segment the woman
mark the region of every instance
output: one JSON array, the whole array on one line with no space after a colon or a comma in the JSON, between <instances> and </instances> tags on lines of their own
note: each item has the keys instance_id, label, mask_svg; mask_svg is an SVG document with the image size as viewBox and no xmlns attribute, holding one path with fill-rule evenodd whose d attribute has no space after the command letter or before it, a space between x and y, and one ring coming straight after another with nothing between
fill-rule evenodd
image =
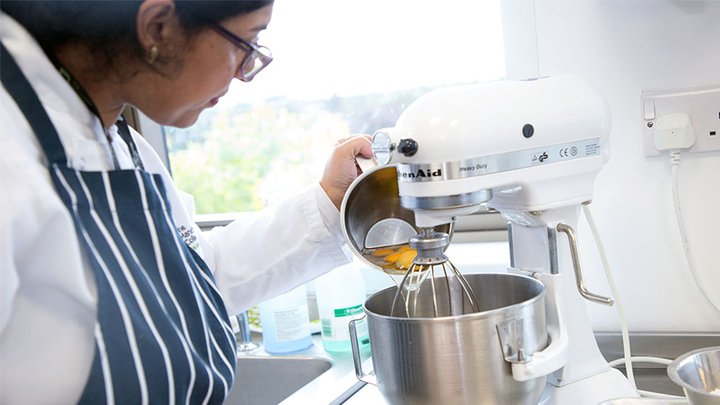
<instances>
[{"instance_id":1,"label":"woman","mask_svg":"<svg viewBox=\"0 0 720 405\"><path fill-rule=\"evenodd\" d=\"M2 278L0 403L221 403L233 381L234 343L227 316L290 289L346 261L337 210L348 186L358 174L354 157L372 155L367 137L352 137L335 148L319 184L275 209L202 235L189 219L170 176L146 141L124 123L119 113L131 104L160 124L187 127L224 95L233 78L248 82L272 60L267 49L256 44L258 33L269 25L273 2L261 1L20 1L1 1L0 31L2 43L0 119L4 127L0 137L0 274Z\"/></svg>"}]
</instances>

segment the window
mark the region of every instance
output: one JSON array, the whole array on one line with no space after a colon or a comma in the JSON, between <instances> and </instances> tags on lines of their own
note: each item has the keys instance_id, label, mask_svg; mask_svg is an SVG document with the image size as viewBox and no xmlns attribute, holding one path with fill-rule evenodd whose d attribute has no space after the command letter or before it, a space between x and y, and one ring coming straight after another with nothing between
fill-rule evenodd
<instances>
[{"instance_id":1,"label":"window","mask_svg":"<svg viewBox=\"0 0 720 405\"><path fill-rule=\"evenodd\" d=\"M350 0L343 1L331 0L288 1L277 0L269 29L261 34L260 43L272 49L275 61L250 83L234 81L228 94L212 109L205 111L194 126L186 129L164 128L171 171L179 187L194 196L198 214L238 212L259 209L319 180L327 158L337 139L356 133L371 133L382 127L392 126L403 109L417 97L436 87L452 84L492 80L503 77L505 73L500 1Z\"/></svg>"}]
</instances>

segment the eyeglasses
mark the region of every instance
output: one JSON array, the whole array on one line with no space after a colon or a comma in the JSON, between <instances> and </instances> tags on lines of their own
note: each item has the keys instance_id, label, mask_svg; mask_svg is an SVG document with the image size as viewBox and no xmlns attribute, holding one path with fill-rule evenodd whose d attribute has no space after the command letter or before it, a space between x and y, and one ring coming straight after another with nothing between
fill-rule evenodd
<instances>
[{"instance_id":1,"label":"eyeglasses","mask_svg":"<svg viewBox=\"0 0 720 405\"><path fill-rule=\"evenodd\" d=\"M231 42L237 47L246 51L246 53L240 65L239 70L241 76L240 80L247 82L251 81L258 73L270 64L273 60L271 51L267 47L251 43L237 36L217 23L211 23L209 27Z\"/></svg>"}]
</instances>

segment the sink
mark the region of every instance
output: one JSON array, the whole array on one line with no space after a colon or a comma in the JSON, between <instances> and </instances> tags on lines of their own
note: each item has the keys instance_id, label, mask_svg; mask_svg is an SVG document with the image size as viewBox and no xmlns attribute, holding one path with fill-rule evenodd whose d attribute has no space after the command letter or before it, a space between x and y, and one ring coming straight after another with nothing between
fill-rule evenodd
<instances>
[{"instance_id":1,"label":"sink","mask_svg":"<svg viewBox=\"0 0 720 405\"><path fill-rule=\"evenodd\" d=\"M273 405L277 404L325 372L332 367L332 360L327 358L303 356L238 356L235 379L235 383L228 394L225 405L242 405L246 404L259 405L269 404Z\"/></svg>"}]
</instances>

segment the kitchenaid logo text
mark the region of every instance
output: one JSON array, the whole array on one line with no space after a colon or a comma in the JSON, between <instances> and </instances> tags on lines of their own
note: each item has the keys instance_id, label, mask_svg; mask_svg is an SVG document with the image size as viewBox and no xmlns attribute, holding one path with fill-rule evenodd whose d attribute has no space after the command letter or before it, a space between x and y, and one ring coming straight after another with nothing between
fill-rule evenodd
<instances>
[{"instance_id":1,"label":"kitchenaid logo text","mask_svg":"<svg viewBox=\"0 0 720 405\"><path fill-rule=\"evenodd\" d=\"M406 173L408 172L401 173L399 170L397 174L398 178L408 179L409 178L423 178L442 177L442 169L438 169L433 171L429 169L424 170L420 169L416 171Z\"/></svg>"}]
</instances>

